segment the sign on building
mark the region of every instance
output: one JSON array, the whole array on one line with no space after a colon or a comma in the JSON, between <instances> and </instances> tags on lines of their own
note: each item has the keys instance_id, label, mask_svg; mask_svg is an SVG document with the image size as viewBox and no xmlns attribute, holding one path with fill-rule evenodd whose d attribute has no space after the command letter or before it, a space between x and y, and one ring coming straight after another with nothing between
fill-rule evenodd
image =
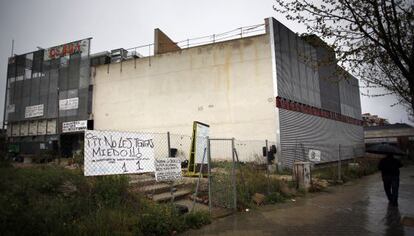
<instances>
[{"instance_id":1,"label":"sign on building","mask_svg":"<svg viewBox=\"0 0 414 236\"><path fill-rule=\"evenodd\" d=\"M47 120L47 128L46 130L47 134L55 134L56 132L56 119L49 119L51 120Z\"/></svg>"},{"instance_id":2,"label":"sign on building","mask_svg":"<svg viewBox=\"0 0 414 236\"><path fill-rule=\"evenodd\" d=\"M71 55L76 53L80 53L81 54L89 51L89 39L85 39L78 41L69 43L46 49L45 48L44 59L45 61L62 57Z\"/></svg>"},{"instance_id":3,"label":"sign on building","mask_svg":"<svg viewBox=\"0 0 414 236\"><path fill-rule=\"evenodd\" d=\"M36 121L30 121L29 124L29 133L27 134L32 135L37 135L38 129L37 131L38 127L38 122Z\"/></svg>"},{"instance_id":4,"label":"sign on building","mask_svg":"<svg viewBox=\"0 0 414 236\"><path fill-rule=\"evenodd\" d=\"M75 132L87 130L87 120L80 120L82 121L77 121L63 122L62 125L62 133Z\"/></svg>"},{"instance_id":5,"label":"sign on building","mask_svg":"<svg viewBox=\"0 0 414 236\"><path fill-rule=\"evenodd\" d=\"M20 125L20 132L19 136L27 136L29 133L29 122L23 121L25 122L21 122Z\"/></svg>"},{"instance_id":6,"label":"sign on building","mask_svg":"<svg viewBox=\"0 0 414 236\"><path fill-rule=\"evenodd\" d=\"M45 135L47 132L47 120L39 120L38 122L38 126L37 133L40 135Z\"/></svg>"},{"instance_id":7,"label":"sign on building","mask_svg":"<svg viewBox=\"0 0 414 236\"><path fill-rule=\"evenodd\" d=\"M39 104L41 105L37 105L25 107L25 118L29 118L43 116L44 106L43 104Z\"/></svg>"},{"instance_id":8,"label":"sign on building","mask_svg":"<svg viewBox=\"0 0 414 236\"><path fill-rule=\"evenodd\" d=\"M15 104L10 104L8 105L7 105L6 109L6 113L14 113L15 111Z\"/></svg>"},{"instance_id":9,"label":"sign on building","mask_svg":"<svg viewBox=\"0 0 414 236\"><path fill-rule=\"evenodd\" d=\"M321 152L320 150L316 150L310 149L308 155L309 161L316 162L320 162L321 160Z\"/></svg>"},{"instance_id":10,"label":"sign on building","mask_svg":"<svg viewBox=\"0 0 414 236\"><path fill-rule=\"evenodd\" d=\"M155 172L154 160L154 145L152 135L143 133L122 132L87 130L85 131L84 150L84 175L88 176L105 175L124 174L151 172Z\"/></svg>"},{"instance_id":11,"label":"sign on building","mask_svg":"<svg viewBox=\"0 0 414 236\"><path fill-rule=\"evenodd\" d=\"M59 109L61 110L65 110L78 109L79 99L78 97L74 97L76 98L72 98L59 100Z\"/></svg>"},{"instance_id":12,"label":"sign on building","mask_svg":"<svg viewBox=\"0 0 414 236\"><path fill-rule=\"evenodd\" d=\"M164 158L162 159L157 159L155 162L155 173L156 181L160 182L161 181L172 181L181 179L182 176L181 171L181 160L177 158Z\"/></svg>"},{"instance_id":13,"label":"sign on building","mask_svg":"<svg viewBox=\"0 0 414 236\"><path fill-rule=\"evenodd\" d=\"M20 135L20 124L18 123L14 124L9 125L11 126L11 134L14 138L15 137Z\"/></svg>"}]
</instances>

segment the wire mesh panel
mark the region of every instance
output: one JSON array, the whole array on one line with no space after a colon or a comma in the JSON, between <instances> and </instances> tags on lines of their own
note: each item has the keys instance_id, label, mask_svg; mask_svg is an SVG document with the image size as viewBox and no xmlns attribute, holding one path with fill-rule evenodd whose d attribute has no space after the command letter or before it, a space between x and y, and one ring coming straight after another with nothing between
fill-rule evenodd
<instances>
[{"instance_id":1,"label":"wire mesh panel","mask_svg":"<svg viewBox=\"0 0 414 236\"><path fill-rule=\"evenodd\" d=\"M266 147L266 141L264 140L258 140L244 141L236 140L235 143L235 148L237 149L238 159L241 162L253 162L257 164L266 164L267 162L266 158L263 155L263 147Z\"/></svg>"},{"instance_id":2,"label":"wire mesh panel","mask_svg":"<svg viewBox=\"0 0 414 236\"><path fill-rule=\"evenodd\" d=\"M363 144L347 145L338 144L338 145L327 144L307 143L293 143L289 145L284 145L282 148L282 157L285 166L292 166L294 162L301 161L310 161L316 164L335 162L342 160L342 161L360 157L364 155L365 149ZM320 160L311 160L309 154L314 150L320 151Z\"/></svg>"},{"instance_id":3,"label":"wire mesh panel","mask_svg":"<svg viewBox=\"0 0 414 236\"><path fill-rule=\"evenodd\" d=\"M182 161L188 160L190 153L190 152L192 137L187 135L171 134L170 135L170 144L171 152L169 156L178 158Z\"/></svg>"},{"instance_id":4,"label":"wire mesh panel","mask_svg":"<svg viewBox=\"0 0 414 236\"><path fill-rule=\"evenodd\" d=\"M212 207L218 207L236 209L236 192L234 152L233 151L234 147L234 143L232 139L210 139L210 143L209 147L210 153L210 183L211 199L210 199Z\"/></svg>"}]
</instances>

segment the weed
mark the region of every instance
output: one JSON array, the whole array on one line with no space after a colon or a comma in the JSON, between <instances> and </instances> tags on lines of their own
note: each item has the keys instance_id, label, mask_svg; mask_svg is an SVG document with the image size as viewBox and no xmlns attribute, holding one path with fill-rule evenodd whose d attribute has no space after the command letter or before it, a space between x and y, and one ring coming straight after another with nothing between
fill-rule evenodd
<instances>
[{"instance_id":1,"label":"weed","mask_svg":"<svg viewBox=\"0 0 414 236\"><path fill-rule=\"evenodd\" d=\"M158 204L150 201L128 190L128 177L122 176L84 177L79 169L70 170L54 166L39 166L31 168L0 168L0 232L5 235L137 235L171 235L174 231L181 232L189 228L199 227L210 222L208 215L200 213L180 216L170 204Z\"/></svg>"},{"instance_id":2,"label":"weed","mask_svg":"<svg viewBox=\"0 0 414 236\"><path fill-rule=\"evenodd\" d=\"M266 204L272 204L285 202L286 199L281 193L277 192L273 192L266 196L265 201Z\"/></svg>"}]
</instances>

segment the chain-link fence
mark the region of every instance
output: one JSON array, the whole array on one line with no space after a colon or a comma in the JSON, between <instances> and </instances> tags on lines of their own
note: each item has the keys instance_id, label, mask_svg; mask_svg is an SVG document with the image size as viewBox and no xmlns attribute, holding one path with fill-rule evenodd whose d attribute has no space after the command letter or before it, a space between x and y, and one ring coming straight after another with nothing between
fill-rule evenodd
<instances>
[{"instance_id":1,"label":"chain-link fence","mask_svg":"<svg viewBox=\"0 0 414 236\"><path fill-rule=\"evenodd\" d=\"M234 149L234 139L210 139L208 147L209 147L210 173L209 179L210 185L210 199L212 207L221 207L233 209L236 209L237 205L236 190L236 163Z\"/></svg>"},{"instance_id":2,"label":"chain-link fence","mask_svg":"<svg viewBox=\"0 0 414 236\"><path fill-rule=\"evenodd\" d=\"M329 144L301 143L294 143L290 144L282 144L281 156L283 157L281 161L283 162L282 165L291 169L295 162L311 162L313 170L324 167L333 165L337 167L334 174L336 179L340 181L343 171L343 164L351 161L358 157L363 157L365 154L365 144L358 144L346 145L342 144L334 145Z\"/></svg>"},{"instance_id":3,"label":"chain-link fence","mask_svg":"<svg viewBox=\"0 0 414 236\"><path fill-rule=\"evenodd\" d=\"M278 191L277 173L276 164L281 162L286 166L292 166L294 162L309 161L316 165L323 163L333 163L337 165L338 175L341 175L341 162L363 155L365 148L361 145L341 145L335 146L323 144L310 144L300 143L288 145L284 144L280 150L276 150L276 142L265 140L256 140L244 141L232 139L224 139L204 137L198 137L194 140L193 136L165 133L133 132L101 131L89 130L85 132L84 167L84 173L88 176L115 174L128 174L132 188L159 202L165 202L177 200L186 200L190 209L194 209L197 204L201 209L210 210L219 208L236 209L252 200L252 196L257 193L266 194ZM181 164L182 172L182 178L156 182L156 161L168 158L175 158L175 163ZM279 160L275 160L276 152L280 152Z\"/></svg>"},{"instance_id":4,"label":"chain-link fence","mask_svg":"<svg viewBox=\"0 0 414 236\"><path fill-rule=\"evenodd\" d=\"M320 164L329 163L351 159L355 157L359 157L363 156L365 152L365 148L364 144L345 145L343 144L334 145L328 144L302 143L282 143L281 154L281 160L283 166L292 167L294 162L303 161L310 161L316 165ZM310 158L310 156L313 150L319 151L320 155L318 158L314 159Z\"/></svg>"}]
</instances>

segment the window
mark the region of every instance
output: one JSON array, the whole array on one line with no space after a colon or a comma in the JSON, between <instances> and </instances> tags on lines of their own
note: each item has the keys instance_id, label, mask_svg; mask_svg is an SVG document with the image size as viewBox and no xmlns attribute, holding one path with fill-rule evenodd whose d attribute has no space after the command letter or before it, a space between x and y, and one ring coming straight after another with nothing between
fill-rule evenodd
<instances>
[{"instance_id":1,"label":"window","mask_svg":"<svg viewBox=\"0 0 414 236\"><path fill-rule=\"evenodd\" d=\"M31 79L32 77L32 70L30 69L25 69L25 79Z\"/></svg>"}]
</instances>

